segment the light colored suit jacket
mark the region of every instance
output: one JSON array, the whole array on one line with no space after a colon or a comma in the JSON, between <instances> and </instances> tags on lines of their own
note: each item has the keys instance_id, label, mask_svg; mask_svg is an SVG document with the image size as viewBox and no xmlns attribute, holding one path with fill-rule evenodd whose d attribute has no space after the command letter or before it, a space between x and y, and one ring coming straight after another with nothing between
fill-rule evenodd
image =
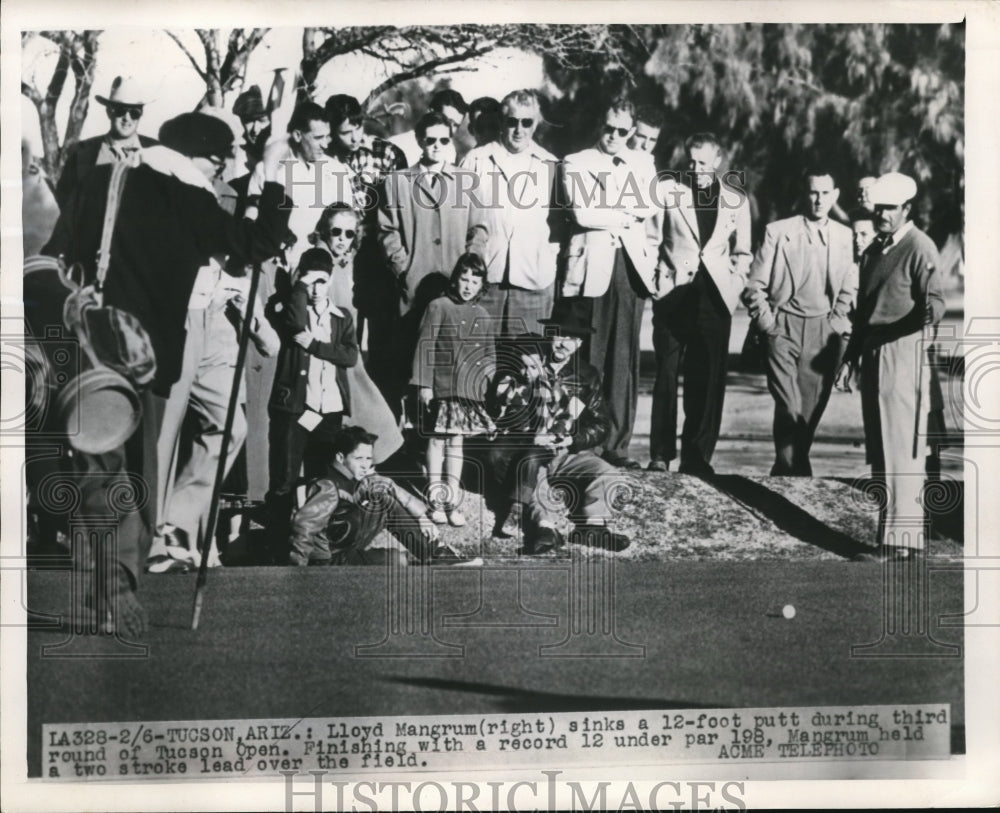
<instances>
[{"instance_id":1,"label":"light colored suit jacket","mask_svg":"<svg viewBox=\"0 0 1000 813\"><path fill-rule=\"evenodd\" d=\"M705 247L701 246L693 193L690 188L668 177L656 186L657 211L647 222L651 238L660 243L656 271L659 290L664 294L676 286L690 283L703 262L731 313L735 310L746 281L751 260L751 216L746 194L720 180L719 212L715 228Z\"/></svg>"},{"instance_id":2,"label":"light colored suit jacket","mask_svg":"<svg viewBox=\"0 0 1000 813\"><path fill-rule=\"evenodd\" d=\"M766 333L773 327L775 314L791 300L806 273L807 252L810 238L805 218L801 215L773 222L767 226L763 242L754 259L743 299L758 329ZM831 219L828 223L829 247L829 267L824 286L829 304L831 323L839 333L851 333L850 313L858 290L858 271L853 259L852 231Z\"/></svg>"},{"instance_id":3,"label":"light colored suit jacket","mask_svg":"<svg viewBox=\"0 0 1000 813\"><path fill-rule=\"evenodd\" d=\"M473 205L482 205L488 209L489 238L485 255L490 283L500 283L509 267L509 284L532 290L544 289L555 282L557 259L564 218L558 204L558 158L536 144L531 147L527 169L521 171L512 163L510 154L502 144L493 142L471 150L462 161L460 167L475 173L479 180L477 187L467 193L473 198Z\"/></svg>"},{"instance_id":4,"label":"light colored suit jacket","mask_svg":"<svg viewBox=\"0 0 1000 813\"><path fill-rule=\"evenodd\" d=\"M446 163L439 172L441 187L433 189L430 175L424 166L418 164L388 176L378 212L380 242L391 269L401 284L401 312L406 313L410 308L420 282L429 275L437 272L449 277L459 257L467 251L472 251L485 258L488 242L487 210L473 205L466 191L475 184L474 175Z\"/></svg>"},{"instance_id":5,"label":"light colored suit jacket","mask_svg":"<svg viewBox=\"0 0 1000 813\"><path fill-rule=\"evenodd\" d=\"M566 157L562 175L565 198L575 221L562 256L563 272L561 291L563 296L601 297L608 289L613 271L615 250L620 245L650 293L655 293L656 241L651 239L643 224L655 211L654 198L655 169L649 156L626 150L613 158L594 147ZM625 162L616 167L615 158Z\"/></svg>"}]
</instances>

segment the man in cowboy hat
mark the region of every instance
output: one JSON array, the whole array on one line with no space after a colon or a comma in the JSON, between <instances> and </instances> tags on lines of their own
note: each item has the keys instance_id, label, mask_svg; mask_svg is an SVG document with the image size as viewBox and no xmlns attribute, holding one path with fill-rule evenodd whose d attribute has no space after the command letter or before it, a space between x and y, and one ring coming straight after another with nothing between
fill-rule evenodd
<instances>
[{"instance_id":1,"label":"man in cowboy hat","mask_svg":"<svg viewBox=\"0 0 1000 813\"><path fill-rule=\"evenodd\" d=\"M927 338L946 311L941 282L941 261L933 241L910 221L911 208L918 191L915 181L908 176L894 171L878 178L869 191L878 236L863 253L853 334L837 384L848 389L851 370L860 360L860 383L867 458L875 478L885 481L888 497L879 521L879 559L901 560L923 555L925 544L924 516L921 495L924 480L931 371L927 367Z\"/></svg>"},{"instance_id":2,"label":"man in cowboy hat","mask_svg":"<svg viewBox=\"0 0 1000 813\"><path fill-rule=\"evenodd\" d=\"M118 76L113 81L108 96L96 95L96 101L105 107L110 124L108 132L103 135L81 141L69 152L55 190L56 199L62 211L71 206L74 193L94 166L122 160L137 160L140 149L158 143L153 139L138 134L138 124L148 100L131 77Z\"/></svg>"},{"instance_id":3,"label":"man in cowboy hat","mask_svg":"<svg viewBox=\"0 0 1000 813\"><path fill-rule=\"evenodd\" d=\"M594 453L606 440L612 426L602 394L602 381L597 369L575 356L586 338L595 332L590 323L591 301L584 298L566 298L556 301L551 317L541 320L548 337L543 364L538 365L527 354L516 371L501 375L495 386L495 407L501 427L513 412L520 412L522 428L532 432L531 446L516 464L517 491L528 500L525 533L525 553L541 554L562 546L566 542L555 526L559 516L554 509L559 500L552 497L555 491L569 493L570 518L576 523L567 541L618 552L630 544L630 539L607 528L612 512L607 498L619 476L616 468Z\"/></svg>"}]
</instances>

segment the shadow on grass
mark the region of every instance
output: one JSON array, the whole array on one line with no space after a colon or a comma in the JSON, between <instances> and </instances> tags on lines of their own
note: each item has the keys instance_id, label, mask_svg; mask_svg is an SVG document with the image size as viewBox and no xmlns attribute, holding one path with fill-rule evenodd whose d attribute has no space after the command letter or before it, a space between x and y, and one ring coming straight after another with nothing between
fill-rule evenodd
<instances>
[{"instance_id":1,"label":"shadow on grass","mask_svg":"<svg viewBox=\"0 0 1000 813\"><path fill-rule=\"evenodd\" d=\"M617 697L576 695L530 690L474 681L452 680L440 678L398 677L388 678L390 682L423 688L480 694L496 697L501 710L507 713L578 712L605 712L652 709L723 708L729 707L716 704L704 704L660 698L638 697Z\"/></svg>"},{"instance_id":2,"label":"shadow on grass","mask_svg":"<svg viewBox=\"0 0 1000 813\"><path fill-rule=\"evenodd\" d=\"M783 496L742 475L713 475L702 478L709 484L727 496L767 519L782 531L801 541L846 558L872 550L869 546L862 543L845 533L829 526Z\"/></svg>"}]
</instances>

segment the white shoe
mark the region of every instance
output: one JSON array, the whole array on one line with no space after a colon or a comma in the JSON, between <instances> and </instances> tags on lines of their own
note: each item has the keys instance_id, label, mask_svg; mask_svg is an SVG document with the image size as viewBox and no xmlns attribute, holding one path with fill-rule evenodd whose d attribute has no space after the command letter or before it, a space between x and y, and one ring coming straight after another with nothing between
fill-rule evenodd
<instances>
[{"instance_id":1,"label":"white shoe","mask_svg":"<svg viewBox=\"0 0 1000 813\"><path fill-rule=\"evenodd\" d=\"M455 527L464 527L467 523L466 519L462 513L456 509L449 509L446 514L447 523Z\"/></svg>"},{"instance_id":2,"label":"white shoe","mask_svg":"<svg viewBox=\"0 0 1000 813\"><path fill-rule=\"evenodd\" d=\"M427 517L434 523L440 525L447 524L449 519L448 515L442 509L438 508L439 509L434 509L428 512Z\"/></svg>"}]
</instances>

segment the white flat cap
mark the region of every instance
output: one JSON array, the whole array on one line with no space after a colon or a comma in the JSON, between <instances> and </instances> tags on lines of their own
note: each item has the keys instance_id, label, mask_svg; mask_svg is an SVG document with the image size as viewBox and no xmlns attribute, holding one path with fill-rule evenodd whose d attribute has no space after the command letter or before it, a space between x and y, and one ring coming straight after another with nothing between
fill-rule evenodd
<instances>
[{"instance_id":1,"label":"white flat cap","mask_svg":"<svg viewBox=\"0 0 1000 813\"><path fill-rule=\"evenodd\" d=\"M901 205L914 198L917 193L917 187L915 182L910 176L900 173L892 172L880 176L871 188L869 193L871 205L883 205L894 206Z\"/></svg>"}]
</instances>

